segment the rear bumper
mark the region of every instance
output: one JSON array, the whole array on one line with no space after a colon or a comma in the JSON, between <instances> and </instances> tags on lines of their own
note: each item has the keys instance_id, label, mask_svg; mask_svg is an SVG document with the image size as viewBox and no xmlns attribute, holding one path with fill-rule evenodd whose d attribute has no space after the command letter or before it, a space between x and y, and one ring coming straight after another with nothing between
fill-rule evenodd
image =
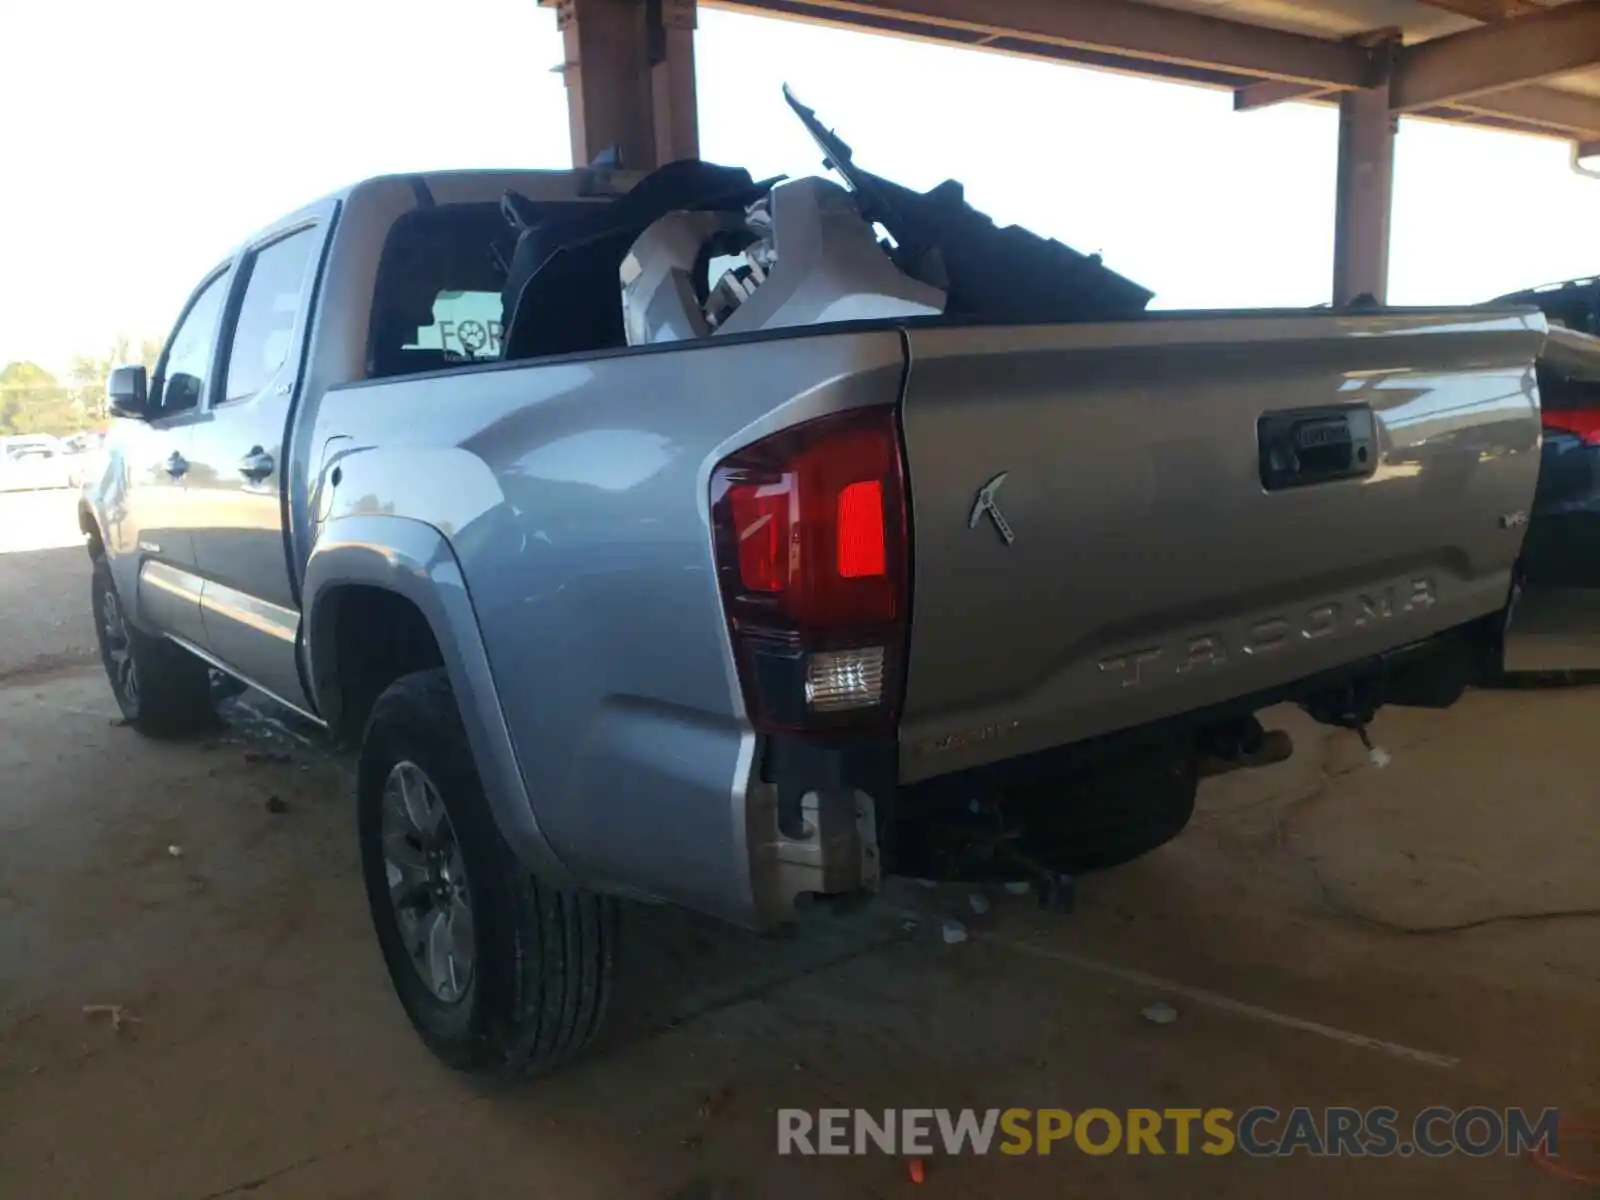
<instances>
[{"instance_id":1,"label":"rear bumper","mask_svg":"<svg viewBox=\"0 0 1600 1200\"><path fill-rule=\"evenodd\" d=\"M1356 724L1382 703L1446 708L1495 660L1504 624L1503 611L1416 642L1319 673L1152 722L915 781L903 774L899 738L892 735L821 741L763 737L729 728L706 728L691 752L660 757L662 746L685 747L684 731L659 711L638 709L628 731L590 739L588 749L610 764L625 758L633 764L609 794L637 796L654 816L648 825L618 821L615 807L598 814L610 855L628 848L628 870L605 870L575 853L564 858L580 882L604 890L676 903L735 924L768 931L790 921L802 896L860 896L877 890L883 875L903 870L929 817L966 809L973 798L992 798L1003 790L1080 777L1117 758L1151 752L1186 754L1258 710L1285 702L1302 703L1315 718L1335 724Z\"/></svg>"},{"instance_id":2,"label":"rear bumper","mask_svg":"<svg viewBox=\"0 0 1600 1200\"><path fill-rule=\"evenodd\" d=\"M1143 747L1173 749L1273 705L1288 702L1303 704L1317 719L1339 723L1384 704L1442 708L1454 703L1494 660L1505 622L1501 611L1410 644L1327 671L1158 721L1068 744L914 782L902 782L896 739L870 739L827 745L769 740L758 753L746 793L748 829L767 831L751 841L752 907L764 927L787 920L799 892L831 894L874 889L881 875L895 871L900 832L934 811L946 811L1003 789L1064 779Z\"/></svg>"},{"instance_id":3,"label":"rear bumper","mask_svg":"<svg viewBox=\"0 0 1600 1200\"><path fill-rule=\"evenodd\" d=\"M827 743L788 738L763 739L745 790L752 906L756 926L769 929L790 919L801 894L838 895L876 891L883 873L882 832L892 821L897 792L898 745L893 737L869 737Z\"/></svg>"}]
</instances>

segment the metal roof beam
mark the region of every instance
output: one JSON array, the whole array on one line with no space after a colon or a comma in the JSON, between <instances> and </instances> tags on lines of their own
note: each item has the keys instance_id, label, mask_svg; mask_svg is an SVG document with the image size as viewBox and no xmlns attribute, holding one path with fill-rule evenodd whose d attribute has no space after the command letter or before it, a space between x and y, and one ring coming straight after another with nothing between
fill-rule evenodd
<instances>
[{"instance_id":1,"label":"metal roof beam","mask_svg":"<svg viewBox=\"0 0 1600 1200\"><path fill-rule=\"evenodd\" d=\"M1328 98L1341 89L1330 89L1323 85L1267 80L1234 89L1234 111L1249 111L1291 101L1308 101Z\"/></svg>"},{"instance_id":2,"label":"metal roof beam","mask_svg":"<svg viewBox=\"0 0 1600 1200\"><path fill-rule=\"evenodd\" d=\"M1332 101L1343 91L1372 86L1383 77L1379 56L1357 42L1305 37L1125 0L925 0L700 0L700 5L879 32L945 44L1232 88L1238 110L1291 100ZM1600 137L1600 99L1538 86L1516 86L1456 101L1414 107L1413 115L1568 138ZM1472 0L1440 0L1438 7L1466 6ZM1594 7L1588 2L1566 7Z\"/></svg>"},{"instance_id":3,"label":"metal roof beam","mask_svg":"<svg viewBox=\"0 0 1600 1200\"><path fill-rule=\"evenodd\" d=\"M1224 20L1201 14L1120 0L984 0L980 5L972 0L808 0L803 8L816 16L903 18L985 36L1015 37L1087 51L1115 53L1139 60L1224 71L1248 77L1319 84L1335 88L1361 87L1367 82L1367 56L1361 46ZM759 0L711 0L707 5L769 14L785 5L768 5Z\"/></svg>"},{"instance_id":4,"label":"metal roof beam","mask_svg":"<svg viewBox=\"0 0 1600 1200\"><path fill-rule=\"evenodd\" d=\"M1528 13L1541 11L1543 6L1532 0L1420 0L1428 7L1465 16L1487 24Z\"/></svg>"},{"instance_id":5,"label":"metal roof beam","mask_svg":"<svg viewBox=\"0 0 1600 1200\"><path fill-rule=\"evenodd\" d=\"M1303 101L1333 98L1340 92L1351 89L1277 80L1267 80L1234 88L1234 111L1247 111L1289 101ZM1402 30L1387 27L1367 31L1344 40L1360 48L1366 59L1366 71L1361 91L1385 86L1389 80L1402 43Z\"/></svg>"},{"instance_id":6,"label":"metal roof beam","mask_svg":"<svg viewBox=\"0 0 1600 1200\"><path fill-rule=\"evenodd\" d=\"M1529 86L1507 89L1459 100L1445 107L1462 113L1509 118L1525 125L1542 127L1552 132L1591 138L1600 136L1600 99L1544 87Z\"/></svg>"},{"instance_id":7,"label":"metal roof beam","mask_svg":"<svg viewBox=\"0 0 1600 1200\"><path fill-rule=\"evenodd\" d=\"M1391 103L1396 110L1424 109L1448 104L1587 67L1600 63L1600 0L1577 0L1568 4L1410 46L1403 52L1392 84Z\"/></svg>"},{"instance_id":8,"label":"metal roof beam","mask_svg":"<svg viewBox=\"0 0 1600 1200\"><path fill-rule=\"evenodd\" d=\"M1413 110L1410 115L1460 121L1480 117L1492 119L1482 123L1557 136L1577 137L1584 140L1600 138L1600 99L1538 86L1526 86L1497 91L1447 105ZM1346 89L1324 89L1314 85L1265 82L1234 89L1234 111L1249 111L1274 104L1293 101L1332 102Z\"/></svg>"}]
</instances>

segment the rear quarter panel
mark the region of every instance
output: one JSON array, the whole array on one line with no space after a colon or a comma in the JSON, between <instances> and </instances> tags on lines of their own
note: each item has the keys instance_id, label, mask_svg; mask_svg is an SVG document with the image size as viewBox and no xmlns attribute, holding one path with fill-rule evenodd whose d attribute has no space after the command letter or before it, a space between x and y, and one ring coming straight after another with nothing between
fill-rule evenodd
<instances>
[{"instance_id":1,"label":"rear quarter panel","mask_svg":"<svg viewBox=\"0 0 1600 1200\"><path fill-rule=\"evenodd\" d=\"M754 749L732 665L712 556L708 509L709 473L727 453L769 432L838 409L897 401L904 376L903 338L892 329L722 343L714 341L607 357L479 369L332 390L313 413L311 522L316 530L367 512L408 517L439 529L458 559L539 828L564 866L584 883L668 899L749 924L751 903L745 791Z\"/></svg>"},{"instance_id":2,"label":"rear quarter panel","mask_svg":"<svg viewBox=\"0 0 1600 1200\"><path fill-rule=\"evenodd\" d=\"M1529 510L1539 466L1535 360L1545 332L1538 314L1483 311L1346 316L1330 314L1184 315L1107 326L913 330L904 420L914 520L914 611L902 745L902 778L908 781L1090 737L1248 694L1401 645L1505 606L1523 527L1500 519ZM1257 418L1270 411L1353 404L1371 406L1382 454L1369 477L1267 493L1259 476ZM977 490L999 472L1010 472L998 499L1017 540L1008 547L986 520L968 527Z\"/></svg>"}]
</instances>

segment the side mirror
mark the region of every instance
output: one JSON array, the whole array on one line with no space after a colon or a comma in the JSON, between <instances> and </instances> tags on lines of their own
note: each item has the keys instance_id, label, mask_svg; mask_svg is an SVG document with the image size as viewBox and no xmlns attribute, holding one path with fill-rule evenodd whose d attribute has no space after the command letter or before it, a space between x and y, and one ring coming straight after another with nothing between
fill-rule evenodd
<instances>
[{"instance_id":1,"label":"side mirror","mask_svg":"<svg viewBox=\"0 0 1600 1200\"><path fill-rule=\"evenodd\" d=\"M150 414L149 407L147 374L144 365L131 365L114 368L109 377L107 390L109 412L112 417L145 420Z\"/></svg>"}]
</instances>

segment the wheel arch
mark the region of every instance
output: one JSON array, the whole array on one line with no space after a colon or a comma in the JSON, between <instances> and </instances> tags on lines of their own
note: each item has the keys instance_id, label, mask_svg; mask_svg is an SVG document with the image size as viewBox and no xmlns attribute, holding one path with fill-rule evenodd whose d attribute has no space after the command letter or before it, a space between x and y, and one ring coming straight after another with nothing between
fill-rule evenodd
<instances>
[{"instance_id":1,"label":"wheel arch","mask_svg":"<svg viewBox=\"0 0 1600 1200\"><path fill-rule=\"evenodd\" d=\"M311 680L319 713L336 733L349 742L358 742L372 707L382 690L401 676L444 664L443 653L428 616L415 600L398 590L368 581L332 583L321 591L312 614L307 641Z\"/></svg>"},{"instance_id":2,"label":"wheel arch","mask_svg":"<svg viewBox=\"0 0 1600 1200\"><path fill-rule=\"evenodd\" d=\"M87 550L92 561L105 556L105 545L99 519L92 505L86 497L80 497L78 504L78 525L81 533L85 534Z\"/></svg>"},{"instance_id":3,"label":"wheel arch","mask_svg":"<svg viewBox=\"0 0 1600 1200\"><path fill-rule=\"evenodd\" d=\"M429 524L400 516L363 514L337 519L322 528L308 561L303 582L304 619L301 652L308 690L329 725L342 725L346 698L341 676L341 641L353 628L347 617L356 603L362 616L419 624L389 640L396 651L388 663L414 670L434 665L445 666L472 747L474 759L502 835L543 882L556 886L575 883L540 829L503 712L474 609L457 559L444 534ZM410 637L425 628L431 647L417 647Z\"/></svg>"}]
</instances>

